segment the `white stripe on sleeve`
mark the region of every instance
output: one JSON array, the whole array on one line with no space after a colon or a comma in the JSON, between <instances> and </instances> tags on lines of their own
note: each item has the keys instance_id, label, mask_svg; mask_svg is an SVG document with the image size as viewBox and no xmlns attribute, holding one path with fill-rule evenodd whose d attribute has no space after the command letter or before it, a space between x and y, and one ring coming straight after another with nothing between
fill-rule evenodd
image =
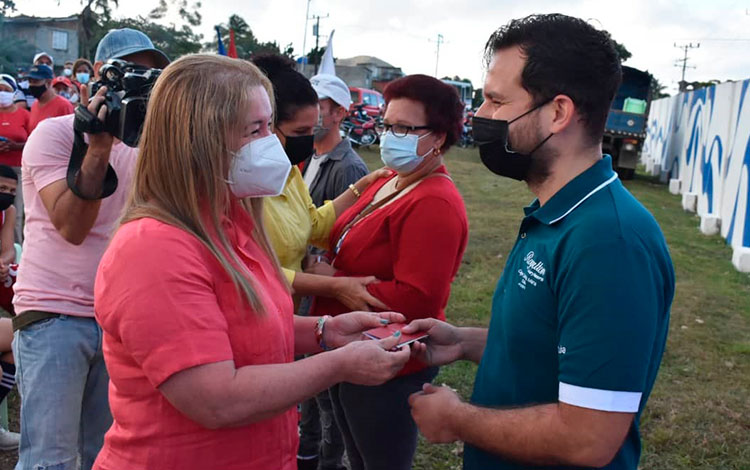
<instances>
[{"instance_id":1,"label":"white stripe on sleeve","mask_svg":"<svg viewBox=\"0 0 750 470\"><path fill-rule=\"evenodd\" d=\"M635 413L638 411L642 395L642 392L634 392L616 391L597 389L582 387L559 382L559 401L568 404L580 407L611 412L618 412Z\"/></svg>"}]
</instances>

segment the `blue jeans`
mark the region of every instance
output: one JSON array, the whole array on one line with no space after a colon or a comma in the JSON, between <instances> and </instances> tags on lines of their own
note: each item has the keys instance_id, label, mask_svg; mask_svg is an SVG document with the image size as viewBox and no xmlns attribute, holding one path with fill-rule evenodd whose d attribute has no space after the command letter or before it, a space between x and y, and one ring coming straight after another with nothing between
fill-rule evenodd
<instances>
[{"instance_id":1,"label":"blue jeans","mask_svg":"<svg viewBox=\"0 0 750 470\"><path fill-rule=\"evenodd\" d=\"M21 397L21 437L16 470L76 470L80 459L80 470L90 470L102 446L104 435L112 423L107 392L109 379L102 353L102 331L94 319L63 315L35 323L14 333L13 352L16 364L16 378Z\"/></svg>"}]
</instances>

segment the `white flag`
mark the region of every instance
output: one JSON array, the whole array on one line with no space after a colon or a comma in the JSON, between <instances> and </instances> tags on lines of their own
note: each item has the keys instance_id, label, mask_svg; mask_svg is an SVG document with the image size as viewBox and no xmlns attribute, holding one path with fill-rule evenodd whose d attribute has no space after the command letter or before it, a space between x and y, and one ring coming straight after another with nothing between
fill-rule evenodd
<instances>
[{"instance_id":1,"label":"white flag","mask_svg":"<svg viewBox=\"0 0 750 470\"><path fill-rule=\"evenodd\" d=\"M320 67L318 73L321 74L325 74L336 75L333 54L332 45L332 41L335 30L333 30L330 35L328 41L324 54L322 58Z\"/></svg>"}]
</instances>

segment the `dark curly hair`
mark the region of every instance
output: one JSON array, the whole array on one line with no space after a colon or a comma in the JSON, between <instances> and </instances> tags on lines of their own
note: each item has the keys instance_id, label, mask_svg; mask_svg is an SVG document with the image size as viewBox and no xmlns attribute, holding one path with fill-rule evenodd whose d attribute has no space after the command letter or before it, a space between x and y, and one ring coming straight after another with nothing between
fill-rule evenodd
<instances>
[{"instance_id":1,"label":"dark curly hair","mask_svg":"<svg viewBox=\"0 0 750 470\"><path fill-rule=\"evenodd\" d=\"M255 56L251 60L268 78L273 86L276 105L275 124L290 120L300 108L318 104L318 96L307 78L296 70L296 64L289 58L273 54L260 54Z\"/></svg>"},{"instance_id":2,"label":"dark curly hair","mask_svg":"<svg viewBox=\"0 0 750 470\"><path fill-rule=\"evenodd\" d=\"M437 133L445 133L446 137L441 150L444 154L461 136L463 127L464 105L461 101L455 88L433 77L422 75L409 75L389 83L384 90L384 97L387 105L390 101L400 98L410 99L421 103L424 107L428 122L427 126Z\"/></svg>"},{"instance_id":3,"label":"dark curly hair","mask_svg":"<svg viewBox=\"0 0 750 470\"><path fill-rule=\"evenodd\" d=\"M622 80L622 73L619 55L608 32L596 29L584 20L560 14L539 14L513 20L493 33L485 45L485 61L488 66L496 51L516 46L520 48L526 59L521 78L522 87L533 97L535 107L560 95L566 95L573 101L590 138L595 142L601 141L610 107Z\"/></svg>"}]
</instances>

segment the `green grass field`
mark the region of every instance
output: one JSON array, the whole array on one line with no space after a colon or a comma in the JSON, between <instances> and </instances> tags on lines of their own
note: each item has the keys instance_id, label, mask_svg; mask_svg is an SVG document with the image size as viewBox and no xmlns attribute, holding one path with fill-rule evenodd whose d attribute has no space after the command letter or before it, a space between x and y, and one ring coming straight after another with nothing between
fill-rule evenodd
<instances>
[{"instance_id":1,"label":"green grass field","mask_svg":"<svg viewBox=\"0 0 750 470\"><path fill-rule=\"evenodd\" d=\"M654 215L664 231L674 262L677 281L667 348L656 384L641 422L643 438L642 469L699 469L750 470L750 275L737 272L731 265L731 250L722 238L704 236L698 231L699 218L683 211L679 197L669 194L666 187L640 175L625 185ZM454 283L447 313L449 322L461 325L487 325L492 294L516 235L523 207L534 198L524 184L495 176L482 166L476 150L453 149L446 157L446 163L466 203L470 224L470 239L461 269ZM421 441L413 468L436 470L461 468L461 447L433 445ZM465 397L470 396L476 367L467 363L458 363L442 369L436 381L454 387ZM382 166L376 148L359 151L371 169Z\"/></svg>"},{"instance_id":2,"label":"green grass field","mask_svg":"<svg viewBox=\"0 0 750 470\"><path fill-rule=\"evenodd\" d=\"M670 195L665 187L642 176L625 184L656 217L665 233L675 265L677 282L667 349L658 379L642 421L644 444L641 468L659 470L686 469L750 470L750 275L738 273L730 264L731 250L719 236L705 238L698 230L698 218L682 211L679 197ZM465 200L470 222L470 240L461 270L454 284L448 311L448 321L461 325L488 325L491 296L513 242L522 214L522 207L534 198L524 184L494 176L481 165L476 150L455 149L447 157L447 164ZM421 441L414 467L421 470L461 469L461 446L436 446ZM467 363L458 363L442 369L435 383L445 383L459 390L465 398L470 394L476 367ZM14 391L9 400L11 429L18 430L18 396ZM376 148L359 151L372 170L381 166ZM15 452L0 453L0 470L11 469L15 461Z\"/></svg>"}]
</instances>

